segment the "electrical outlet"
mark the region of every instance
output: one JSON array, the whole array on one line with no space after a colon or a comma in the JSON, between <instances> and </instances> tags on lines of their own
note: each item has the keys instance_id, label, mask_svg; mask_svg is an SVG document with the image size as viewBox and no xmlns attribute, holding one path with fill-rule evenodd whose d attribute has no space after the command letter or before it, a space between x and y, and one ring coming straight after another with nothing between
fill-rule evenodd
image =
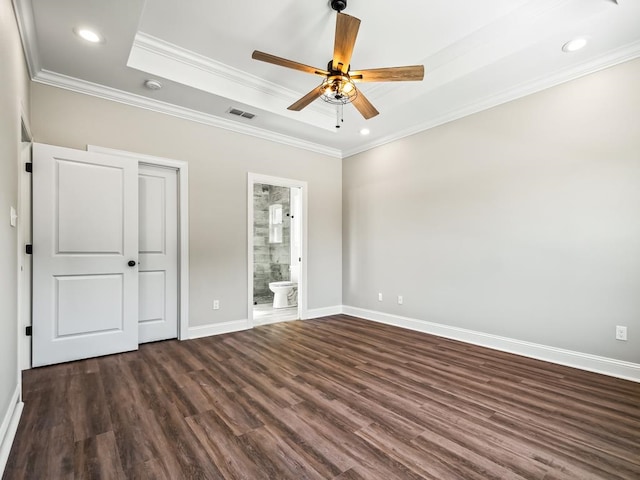
<instances>
[{"instance_id":1,"label":"electrical outlet","mask_svg":"<svg viewBox=\"0 0 640 480\"><path fill-rule=\"evenodd\" d=\"M378 293L378 301L382 302L383 300L383 298L382 293Z\"/></svg>"},{"instance_id":2,"label":"electrical outlet","mask_svg":"<svg viewBox=\"0 0 640 480\"><path fill-rule=\"evenodd\" d=\"M219 300L214 300L213 303L213 308L214 310L218 310L220 309L220 305Z\"/></svg>"},{"instance_id":3,"label":"electrical outlet","mask_svg":"<svg viewBox=\"0 0 640 480\"><path fill-rule=\"evenodd\" d=\"M403 296L399 295L398 294L397 300L399 305L402 305L403 303Z\"/></svg>"},{"instance_id":4,"label":"electrical outlet","mask_svg":"<svg viewBox=\"0 0 640 480\"><path fill-rule=\"evenodd\" d=\"M618 340L627 341L627 327L625 326L616 326L616 339Z\"/></svg>"}]
</instances>

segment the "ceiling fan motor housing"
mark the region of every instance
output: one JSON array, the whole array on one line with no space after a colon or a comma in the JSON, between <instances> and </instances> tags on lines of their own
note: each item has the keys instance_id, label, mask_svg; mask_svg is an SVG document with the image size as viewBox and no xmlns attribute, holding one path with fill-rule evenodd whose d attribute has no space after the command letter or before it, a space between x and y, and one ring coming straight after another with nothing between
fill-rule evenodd
<instances>
[{"instance_id":1,"label":"ceiling fan motor housing","mask_svg":"<svg viewBox=\"0 0 640 480\"><path fill-rule=\"evenodd\" d=\"M339 12L347 8L347 0L331 0L331 8Z\"/></svg>"}]
</instances>

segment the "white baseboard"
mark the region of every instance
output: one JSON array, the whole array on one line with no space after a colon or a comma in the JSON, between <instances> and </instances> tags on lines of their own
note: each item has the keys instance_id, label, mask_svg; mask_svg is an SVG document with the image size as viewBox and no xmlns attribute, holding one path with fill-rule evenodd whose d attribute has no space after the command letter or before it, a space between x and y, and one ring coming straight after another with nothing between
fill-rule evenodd
<instances>
[{"instance_id":1,"label":"white baseboard","mask_svg":"<svg viewBox=\"0 0 640 480\"><path fill-rule=\"evenodd\" d=\"M13 443L17 430L24 404L20 400L20 385L17 385L8 408L0 425L0 477L2 477Z\"/></svg>"},{"instance_id":2,"label":"white baseboard","mask_svg":"<svg viewBox=\"0 0 640 480\"><path fill-rule=\"evenodd\" d=\"M326 316L335 315L343 313L343 305L337 305L335 306L326 307L315 309L311 309L307 310L303 318L304 319L311 319L318 318Z\"/></svg>"},{"instance_id":3,"label":"white baseboard","mask_svg":"<svg viewBox=\"0 0 640 480\"><path fill-rule=\"evenodd\" d=\"M188 328L188 339L192 339L235 332L245 330L251 328L247 319L243 319L241 320L231 321L191 327Z\"/></svg>"},{"instance_id":4,"label":"white baseboard","mask_svg":"<svg viewBox=\"0 0 640 480\"><path fill-rule=\"evenodd\" d=\"M510 353L593 372L633 381L640 382L640 364L613 359L514 339L421 320L384 313L350 306L342 306L342 313L369 320L435 335Z\"/></svg>"}]
</instances>

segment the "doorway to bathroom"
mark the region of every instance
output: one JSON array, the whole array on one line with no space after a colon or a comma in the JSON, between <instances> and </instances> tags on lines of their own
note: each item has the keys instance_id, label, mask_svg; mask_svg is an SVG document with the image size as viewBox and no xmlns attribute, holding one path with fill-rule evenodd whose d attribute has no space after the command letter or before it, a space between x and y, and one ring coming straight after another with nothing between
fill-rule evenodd
<instances>
[{"instance_id":1,"label":"doorway to bathroom","mask_svg":"<svg viewBox=\"0 0 640 480\"><path fill-rule=\"evenodd\" d=\"M303 318L306 307L306 227L306 213L307 183L301 181L249 173L248 181L248 293L248 311L250 323L255 326Z\"/></svg>"}]
</instances>

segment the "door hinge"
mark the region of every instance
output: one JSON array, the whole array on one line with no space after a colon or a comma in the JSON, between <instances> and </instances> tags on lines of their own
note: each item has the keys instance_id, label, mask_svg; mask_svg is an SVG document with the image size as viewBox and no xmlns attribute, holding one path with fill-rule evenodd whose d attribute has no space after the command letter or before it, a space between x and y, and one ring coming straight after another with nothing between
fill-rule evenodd
<instances>
[{"instance_id":1,"label":"door hinge","mask_svg":"<svg viewBox=\"0 0 640 480\"><path fill-rule=\"evenodd\" d=\"M28 336L32 336L32 326L26 326L25 331L25 335Z\"/></svg>"},{"instance_id":2,"label":"door hinge","mask_svg":"<svg viewBox=\"0 0 640 480\"><path fill-rule=\"evenodd\" d=\"M31 162L27 162L26 164L25 162L25 171L31 173L32 173L33 168L33 164Z\"/></svg>"},{"instance_id":3,"label":"door hinge","mask_svg":"<svg viewBox=\"0 0 640 480\"><path fill-rule=\"evenodd\" d=\"M33 248L32 244L26 244L25 247L25 253L29 255L33 254Z\"/></svg>"}]
</instances>

